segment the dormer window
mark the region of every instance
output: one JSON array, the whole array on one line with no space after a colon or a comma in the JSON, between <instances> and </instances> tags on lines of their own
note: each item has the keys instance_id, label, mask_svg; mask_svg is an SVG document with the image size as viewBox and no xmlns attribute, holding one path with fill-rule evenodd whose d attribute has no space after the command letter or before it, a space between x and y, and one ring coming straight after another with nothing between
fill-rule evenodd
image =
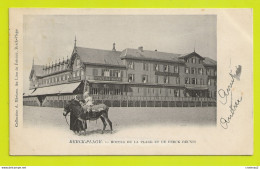
<instances>
[{"instance_id":1,"label":"dormer window","mask_svg":"<svg viewBox=\"0 0 260 169\"><path fill-rule=\"evenodd\" d=\"M178 66L174 66L174 72L177 73L178 73L178 69L179 71Z\"/></svg>"},{"instance_id":2,"label":"dormer window","mask_svg":"<svg viewBox=\"0 0 260 169\"><path fill-rule=\"evenodd\" d=\"M196 58L192 58L192 63L196 64L194 63L196 63Z\"/></svg>"}]
</instances>

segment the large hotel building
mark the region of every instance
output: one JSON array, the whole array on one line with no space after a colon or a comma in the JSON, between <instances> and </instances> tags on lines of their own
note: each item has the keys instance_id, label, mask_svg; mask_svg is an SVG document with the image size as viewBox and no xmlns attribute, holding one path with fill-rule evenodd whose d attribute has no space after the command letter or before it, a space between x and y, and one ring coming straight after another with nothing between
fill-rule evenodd
<instances>
[{"instance_id":1,"label":"large hotel building","mask_svg":"<svg viewBox=\"0 0 260 169\"><path fill-rule=\"evenodd\" d=\"M194 51L190 53L182 54L168 53L155 50L145 50L142 46L135 49L127 48L122 51L117 51L114 43L111 50L95 49L76 46L76 38L74 48L70 57L48 65L36 65L33 61L30 77L30 92L23 95L23 99L24 105L59 107L63 107L66 102L71 99L77 94L81 97L84 91L88 91L95 101L96 104L100 103L104 103L109 106L118 107L196 107L216 106L217 62L207 57L203 57Z\"/></svg>"}]
</instances>

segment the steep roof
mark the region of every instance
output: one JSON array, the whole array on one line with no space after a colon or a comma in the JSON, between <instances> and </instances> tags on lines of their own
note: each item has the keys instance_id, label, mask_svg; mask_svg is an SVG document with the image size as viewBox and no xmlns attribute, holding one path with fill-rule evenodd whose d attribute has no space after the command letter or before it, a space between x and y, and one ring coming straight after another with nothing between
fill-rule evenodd
<instances>
[{"instance_id":1,"label":"steep roof","mask_svg":"<svg viewBox=\"0 0 260 169\"><path fill-rule=\"evenodd\" d=\"M119 66L123 66L123 63L120 57L121 52L119 51L106 50L98 49L86 48L80 47L76 47L76 52L79 56L82 62L83 61L84 63L108 65Z\"/></svg>"},{"instance_id":2,"label":"steep roof","mask_svg":"<svg viewBox=\"0 0 260 169\"><path fill-rule=\"evenodd\" d=\"M200 55L194 51L194 52L183 54L178 57L181 59L183 59L188 58L194 56L196 56L204 60L205 58Z\"/></svg>"},{"instance_id":3,"label":"steep roof","mask_svg":"<svg viewBox=\"0 0 260 169\"><path fill-rule=\"evenodd\" d=\"M35 75L39 77L44 75L44 70L43 72L44 65L33 65L33 70L35 71Z\"/></svg>"},{"instance_id":4,"label":"steep roof","mask_svg":"<svg viewBox=\"0 0 260 169\"><path fill-rule=\"evenodd\" d=\"M203 61L205 65L214 66L218 65L217 64L217 61L214 60L210 58L206 57L205 56L205 60Z\"/></svg>"},{"instance_id":5,"label":"steep roof","mask_svg":"<svg viewBox=\"0 0 260 169\"><path fill-rule=\"evenodd\" d=\"M126 48L128 49L123 50L120 57L123 58L141 59L148 60L156 60L167 61L180 62L180 60L178 60L178 58L180 55L181 54L170 53L157 51L143 50L142 51L138 49Z\"/></svg>"}]
</instances>

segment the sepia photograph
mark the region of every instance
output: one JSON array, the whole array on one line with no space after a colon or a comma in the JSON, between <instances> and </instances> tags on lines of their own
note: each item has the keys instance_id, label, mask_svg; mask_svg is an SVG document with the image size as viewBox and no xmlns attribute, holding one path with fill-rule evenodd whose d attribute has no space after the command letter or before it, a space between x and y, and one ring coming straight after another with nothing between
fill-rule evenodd
<instances>
[{"instance_id":1,"label":"sepia photograph","mask_svg":"<svg viewBox=\"0 0 260 169\"><path fill-rule=\"evenodd\" d=\"M23 115L25 127L35 127L39 124L55 126L55 122L59 122L64 128L68 128L62 112L66 118L68 114L70 130L80 135L83 130L85 135L89 135L107 132L106 130L113 131L120 133L126 128L139 125L147 127L157 124L161 126L170 125L190 125L216 125L216 91L217 87L216 36L216 16L210 15L186 16L182 15L176 16L109 16L24 16L24 76ZM90 122L98 120L104 126L101 128ZM109 128L105 128L108 123Z\"/></svg>"},{"instance_id":2,"label":"sepia photograph","mask_svg":"<svg viewBox=\"0 0 260 169\"><path fill-rule=\"evenodd\" d=\"M226 46L226 42L219 47L219 39L224 42L223 38L218 38L218 13L196 13L188 12L181 14L181 12L162 14L158 11L153 14L143 13L139 11L124 13L108 12L99 14L92 11L84 10L78 12L58 12L43 10L39 13L35 9L28 13L23 10L22 21L18 24L21 29L13 29L15 33L16 58L19 69L16 74L20 87L16 91L17 102L21 103L15 112L15 128L19 128L20 132L29 148L25 150L16 144L20 150L14 150L14 155L142 155L197 154L223 154L236 153L236 151L214 151L211 147L201 151L201 146L214 146L207 139L217 140L217 132L228 130L234 113L242 101L242 96L233 103L232 98L245 93L232 88L235 81L240 81L244 65L240 63L234 66L232 60L227 58L230 70L226 71L218 64L220 47ZM218 113L218 105L225 106L230 92L232 115L223 115ZM228 88L223 87L223 79L227 79ZM219 73L224 74L219 81ZM222 88L217 87L220 80ZM225 60L221 54L221 62Z\"/></svg>"}]
</instances>

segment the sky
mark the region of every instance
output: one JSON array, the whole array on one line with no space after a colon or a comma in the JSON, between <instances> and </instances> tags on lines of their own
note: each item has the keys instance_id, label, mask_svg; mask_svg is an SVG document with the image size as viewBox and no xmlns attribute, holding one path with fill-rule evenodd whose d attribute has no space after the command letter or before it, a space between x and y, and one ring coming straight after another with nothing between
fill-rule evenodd
<instances>
[{"instance_id":1,"label":"sky","mask_svg":"<svg viewBox=\"0 0 260 169\"><path fill-rule=\"evenodd\" d=\"M31 70L33 58L35 64L41 64L45 65L60 59L70 57L74 46L75 35L77 39L77 46L100 49L111 50L113 43L116 43L116 50L121 51L127 48L137 48L142 45L145 50L156 50L166 52L183 54L195 51L202 56L211 58L216 60L217 54L217 19L215 15L128 15L76 15L28 15L24 17L23 33L24 63L23 75L24 77L24 90L28 90L29 86L29 75Z\"/></svg>"}]
</instances>

